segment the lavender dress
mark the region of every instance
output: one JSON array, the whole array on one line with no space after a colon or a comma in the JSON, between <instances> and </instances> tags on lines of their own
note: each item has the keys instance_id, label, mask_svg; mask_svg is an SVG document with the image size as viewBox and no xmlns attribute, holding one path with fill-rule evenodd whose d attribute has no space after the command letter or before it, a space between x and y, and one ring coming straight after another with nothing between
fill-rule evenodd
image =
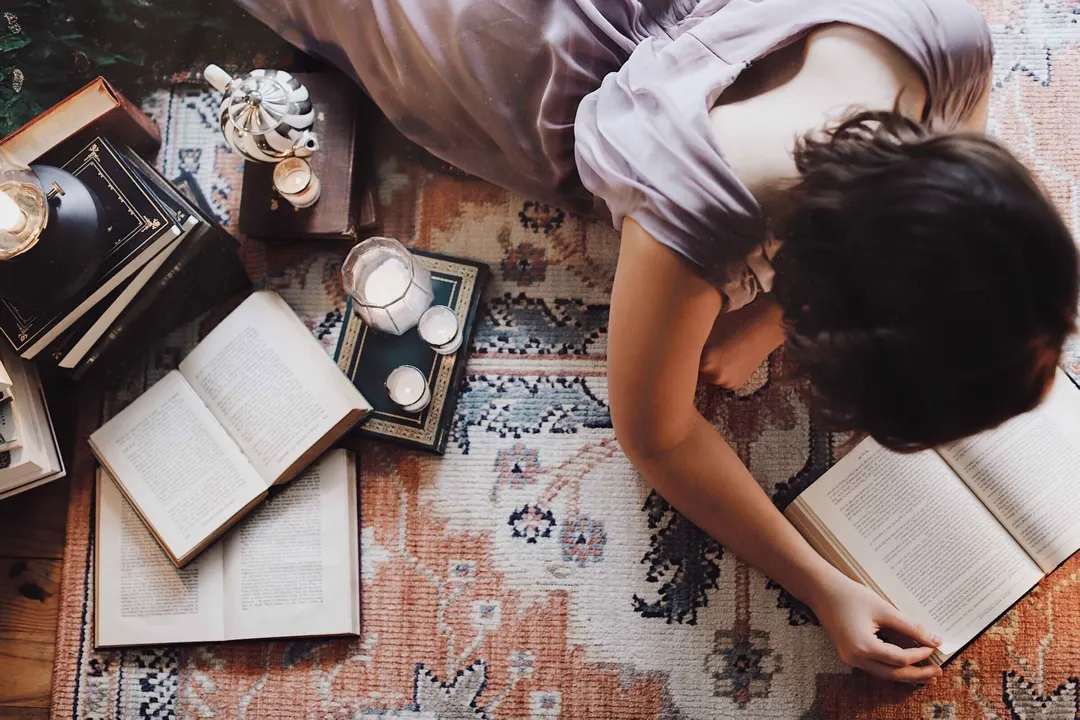
<instances>
[{"instance_id":1,"label":"lavender dress","mask_svg":"<svg viewBox=\"0 0 1080 720\"><path fill-rule=\"evenodd\" d=\"M631 216L658 240L684 256L724 294L726 310L740 307L771 286L771 269L762 246L763 222L757 201L729 168L711 130L707 112L746 66L819 25L838 21L869 29L898 46L924 74L928 90L927 121L944 130L968 116L987 84L992 52L987 26L967 0L236 0L295 45L330 61L352 75L404 134L448 162L492 182L580 213L609 215L617 227Z\"/></svg>"}]
</instances>

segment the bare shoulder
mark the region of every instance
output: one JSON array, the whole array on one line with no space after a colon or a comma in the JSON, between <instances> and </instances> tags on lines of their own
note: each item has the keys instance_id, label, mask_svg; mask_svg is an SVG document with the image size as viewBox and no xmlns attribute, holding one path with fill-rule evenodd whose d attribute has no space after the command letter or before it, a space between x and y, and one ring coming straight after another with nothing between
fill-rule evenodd
<instances>
[{"instance_id":1,"label":"bare shoulder","mask_svg":"<svg viewBox=\"0 0 1080 720\"><path fill-rule=\"evenodd\" d=\"M755 195L795 175L791 154L797 138L837 122L854 110L891 110L896 106L910 117L919 117L926 100L926 86L918 67L900 49L874 32L850 25L833 23L811 31L806 37L760 59L723 92L710 113L711 127L729 165Z\"/></svg>"},{"instance_id":2,"label":"bare shoulder","mask_svg":"<svg viewBox=\"0 0 1080 720\"><path fill-rule=\"evenodd\" d=\"M926 85L922 72L908 55L887 39L867 29L847 24L830 24L816 29L809 34L806 41L807 66L810 71L829 77L858 92L858 96L851 101L875 109L884 101L890 110L899 95L902 111L916 116L920 114L926 95Z\"/></svg>"}]
</instances>

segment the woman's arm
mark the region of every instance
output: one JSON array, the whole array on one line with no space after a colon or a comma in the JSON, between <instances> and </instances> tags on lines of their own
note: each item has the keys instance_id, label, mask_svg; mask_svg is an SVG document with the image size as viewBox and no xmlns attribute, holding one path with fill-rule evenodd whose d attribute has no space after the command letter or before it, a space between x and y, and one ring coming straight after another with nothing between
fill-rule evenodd
<instances>
[{"instance_id":1,"label":"woman's arm","mask_svg":"<svg viewBox=\"0 0 1080 720\"><path fill-rule=\"evenodd\" d=\"M940 674L939 668L911 666L931 655L936 639L920 628L904 620L894 608L871 591L847 578L821 558L784 518L717 431L698 413L693 404L701 354L721 305L720 295L675 255L628 218L624 224L622 245L613 293L609 333L609 388L612 417L622 449L654 488L690 520L735 553L763 571L815 610L845 661L880 676L903 681L925 681ZM883 642L874 634L885 627L901 631L925 646L907 650Z\"/></svg>"}]
</instances>

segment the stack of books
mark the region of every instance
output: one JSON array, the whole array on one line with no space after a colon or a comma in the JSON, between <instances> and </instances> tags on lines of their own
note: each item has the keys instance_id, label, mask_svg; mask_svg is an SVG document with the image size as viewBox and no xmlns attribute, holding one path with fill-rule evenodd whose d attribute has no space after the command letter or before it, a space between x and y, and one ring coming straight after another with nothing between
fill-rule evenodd
<instances>
[{"instance_id":1,"label":"stack of books","mask_svg":"<svg viewBox=\"0 0 1080 720\"><path fill-rule=\"evenodd\" d=\"M92 280L73 297L42 307L22 307L0 297L0 331L20 357L57 367L78 379L104 368L116 370L155 338L251 286L238 257L236 240L216 224L207 208L199 206L198 198L185 196L143 159L161 144L155 124L100 77L0 142L0 147L23 162L61 167L81 179L100 202L111 247Z\"/></svg>"},{"instance_id":2,"label":"stack of books","mask_svg":"<svg viewBox=\"0 0 1080 720\"><path fill-rule=\"evenodd\" d=\"M0 347L0 500L63 477L65 470L39 377L34 366L21 360L7 348Z\"/></svg>"}]
</instances>

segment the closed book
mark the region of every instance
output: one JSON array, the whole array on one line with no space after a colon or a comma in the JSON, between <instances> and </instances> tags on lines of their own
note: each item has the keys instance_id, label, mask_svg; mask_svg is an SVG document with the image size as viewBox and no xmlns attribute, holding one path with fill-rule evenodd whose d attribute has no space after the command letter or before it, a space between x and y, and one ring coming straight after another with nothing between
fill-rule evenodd
<instances>
[{"instance_id":1,"label":"closed book","mask_svg":"<svg viewBox=\"0 0 1080 720\"><path fill-rule=\"evenodd\" d=\"M338 366L373 406L371 417L354 431L355 435L388 441L438 454L445 452L453 422L468 355L468 350L489 269L485 264L413 249L413 253L431 272L434 303L450 307L459 318L463 340L459 350L449 355L436 354L414 329L398 337L372 330L353 312L351 300L348 305L335 356ZM402 365L410 365L420 369L427 379L431 395L431 402L420 411L407 412L389 399L384 383L391 371Z\"/></svg>"},{"instance_id":2,"label":"closed book","mask_svg":"<svg viewBox=\"0 0 1080 720\"><path fill-rule=\"evenodd\" d=\"M104 316L111 305L132 285L134 278L129 278L112 290L106 298L87 313L63 333L51 344L46 353L39 356L39 364L47 356L53 365L58 365L72 350L91 328L96 323Z\"/></svg>"},{"instance_id":3,"label":"closed book","mask_svg":"<svg viewBox=\"0 0 1080 720\"><path fill-rule=\"evenodd\" d=\"M273 185L274 164L247 161L245 165L239 222L240 233L250 237L283 240L328 239L356 240L360 231L377 225L374 196L370 180L370 153L364 140L360 109L361 95L355 84L339 72L298 73L294 76L308 88L316 118L314 128L321 148L307 159L321 186L321 197L312 207L296 209L277 192Z\"/></svg>"},{"instance_id":4,"label":"closed book","mask_svg":"<svg viewBox=\"0 0 1080 720\"><path fill-rule=\"evenodd\" d=\"M170 214L136 177L111 142L99 134L84 143L85 137L81 135L45 154L43 163L61 167L80 179L98 199L103 212L103 226L111 245L92 279L76 295L50 307L19 307L7 300L0 300L0 330L23 358L31 359L44 350L70 327L182 233Z\"/></svg>"},{"instance_id":5,"label":"closed book","mask_svg":"<svg viewBox=\"0 0 1080 720\"><path fill-rule=\"evenodd\" d=\"M80 380L92 375L112 377L122 372L168 332L196 318L218 305L251 289L251 283L237 255L236 240L218 226L199 224L141 292L128 306L73 370L73 379Z\"/></svg>"},{"instance_id":6,"label":"closed book","mask_svg":"<svg viewBox=\"0 0 1080 720\"><path fill-rule=\"evenodd\" d=\"M31 488L64 477L65 470L45 396L36 367L31 363L23 361L8 348L0 346L0 360L10 374L12 382L14 421L18 429L18 447L0 453L0 500L25 491Z\"/></svg>"},{"instance_id":7,"label":"closed book","mask_svg":"<svg viewBox=\"0 0 1080 720\"><path fill-rule=\"evenodd\" d=\"M190 232L201 222L196 209L178 192L162 179L156 170L129 148L118 146L117 150L133 175L173 218L175 223L181 227L182 234L165 247L134 275L114 290L110 295L59 337L49 348L49 356L61 369L70 370L75 368L127 307L152 279L156 273L172 256Z\"/></svg>"},{"instance_id":8,"label":"closed book","mask_svg":"<svg viewBox=\"0 0 1080 720\"><path fill-rule=\"evenodd\" d=\"M102 336L74 367L73 378L79 380L91 375L116 376L165 334L230 299L251 292L251 283L239 258L239 245L233 237L216 223L194 178L181 174L178 183L168 182L158 170L128 152L126 157L156 191L201 220Z\"/></svg>"},{"instance_id":9,"label":"closed book","mask_svg":"<svg viewBox=\"0 0 1080 720\"><path fill-rule=\"evenodd\" d=\"M99 77L52 107L27 124L0 141L0 147L25 163L34 162L53 148L87 128L93 127L103 136L125 144L145 155L153 155L161 145L160 133L154 121L132 104L103 78Z\"/></svg>"}]
</instances>

